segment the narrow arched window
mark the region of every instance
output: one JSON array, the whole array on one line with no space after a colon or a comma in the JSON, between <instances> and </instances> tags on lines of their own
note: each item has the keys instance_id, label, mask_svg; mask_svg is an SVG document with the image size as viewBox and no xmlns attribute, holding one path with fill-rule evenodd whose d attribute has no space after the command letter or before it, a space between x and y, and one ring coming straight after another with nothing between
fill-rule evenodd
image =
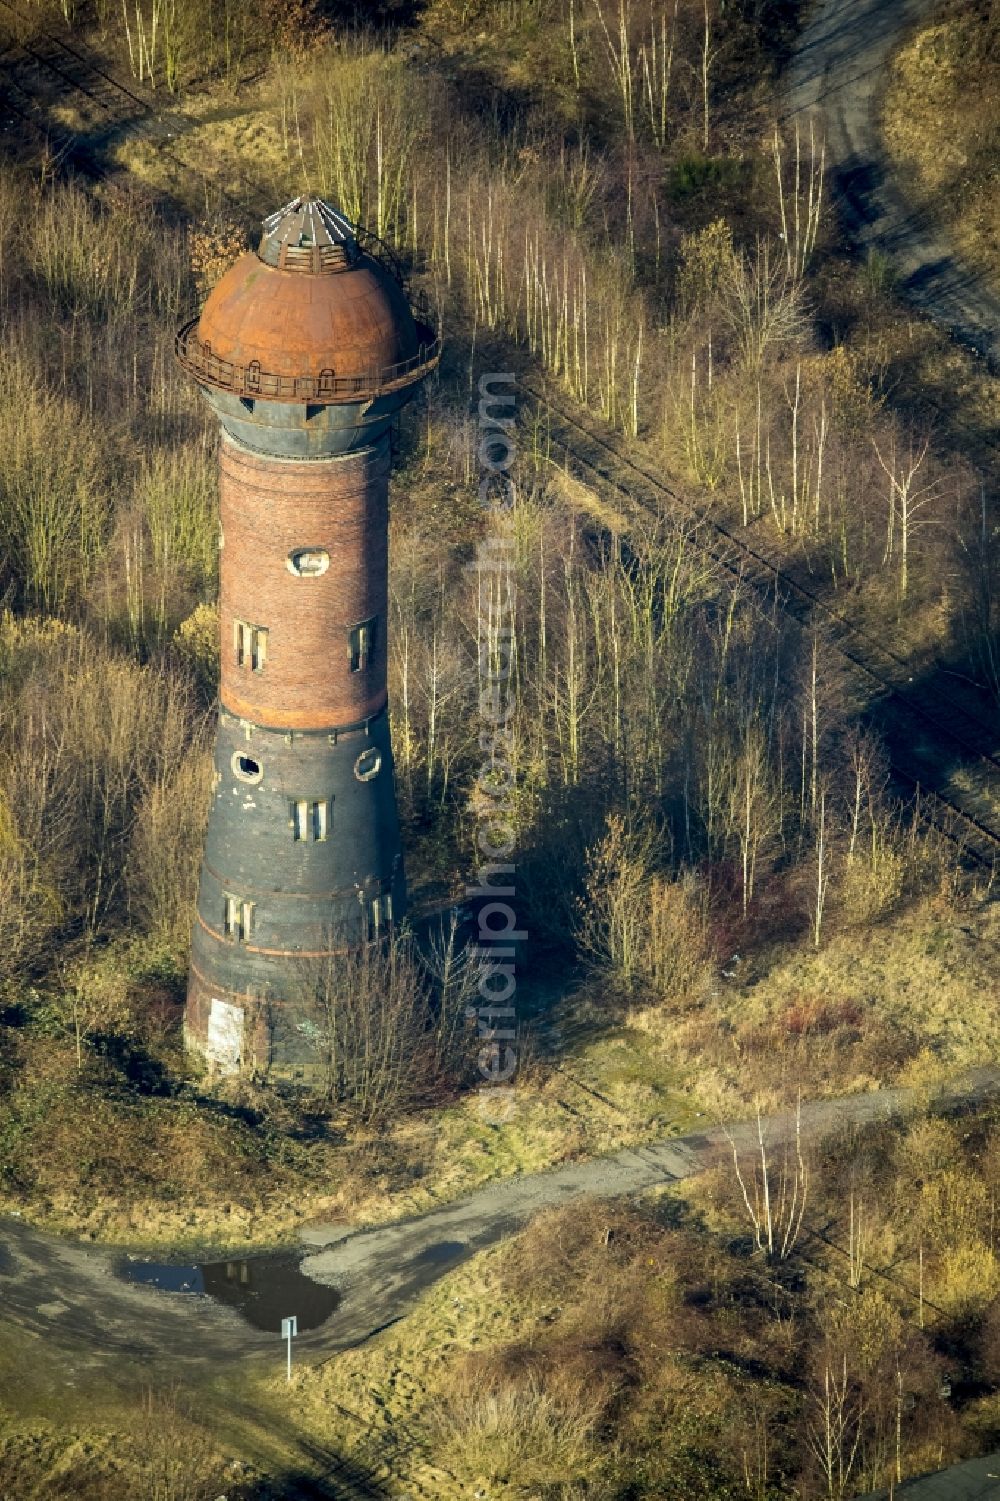
<instances>
[{"instance_id":1,"label":"narrow arched window","mask_svg":"<svg viewBox=\"0 0 1000 1501\"><path fill-rule=\"evenodd\" d=\"M226 936L236 942L246 942L253 931L254 926L255 904L237 895L226 894L224 909L224 931Z\"/></svg>"},{"instance_id":2,"label":"narrow arched window","mask_svg":"<svg viewBox=\"0 0 1000 1501\"><path fill-rule=\"evenodd\" d=\"M267 655L268 633L267 628L236 619L234 623L234 648L236 665L258 672L263 670Z\"/></svg>"},{"instance_id":3,"label":"narrow arched window","mask_svg":"<svg viewBox=\"0 0 1000 1501\"><path fill-rule=\"evenodd\" d=\"M352 627L349 633L349 668L352 673L365 670L370 664L376 650L377 630L377 617L372 617Z\"/></svg>"},{"instance_id":4,"label":"narrow arched window","mask_svg":"<svg viewBox=\"0 0 1000 1501\"><path fill-rule=\"evenodd\" d=\"M291 804L290 812L294 841L299 842L322 842L327 839L332 825L332 799L315 800L305 799L296 799Z\"/></svg>"}]
</instances>

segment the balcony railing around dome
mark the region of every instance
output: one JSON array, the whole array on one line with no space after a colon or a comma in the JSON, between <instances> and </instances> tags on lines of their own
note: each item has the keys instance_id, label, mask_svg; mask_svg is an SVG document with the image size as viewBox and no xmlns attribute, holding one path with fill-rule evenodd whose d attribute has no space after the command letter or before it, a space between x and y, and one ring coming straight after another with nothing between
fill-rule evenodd
<instances>
[{"instance_id":1,"label":"balcony railing around dome","mask_svg":"<svg viewBox=\"0 0 1000 1501\"><path fill-rule=\"evenodd\" d=\"M197 338L198 318L181 327L176 337L176 351L179 362L196 380L243 398L285 401L328 402L346 398L376 396L402 387L430 372L439 362L442 340L426 325L417 324L418 332L422 337L415 355L384 368L347 375L339 375L332 369L322 371L317 375L291 376L265 371L256 361L240 364L219 358Z\"/></svg>"}]
</instances>

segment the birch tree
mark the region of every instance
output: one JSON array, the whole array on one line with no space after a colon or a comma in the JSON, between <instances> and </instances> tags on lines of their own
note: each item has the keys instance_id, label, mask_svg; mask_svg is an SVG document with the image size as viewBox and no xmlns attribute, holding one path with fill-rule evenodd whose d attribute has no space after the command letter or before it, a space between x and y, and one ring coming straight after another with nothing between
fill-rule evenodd
<instances>
[{"instance_id":1,"label":"birch tree","mask_svg":"<svg viewBox=\"0 0 1000 1501\"><path fill-rule=\"evenodd\" d=\"M810 1177L803 1149L801 1125L801 1100L796 1107L793 1138L783 1143L777 1165L758 1104L755 1121L755 1145L742 1151L734 1135L725 1127L725 1134L730 1147L739 1194L758 1249L770 1260L785 1260L791 1255L800 1237L809 1196Z\"/></svg>"},{"instance_id":2,"label":"birch tree","mask_svg":"<svg viewBox=\"0 0 1000 1501\"><path fill-rule=\"evenodd\" d=\"M919 442L911 435L902 450L894 431L885 451L873 440L873 446L880 465L888 481L886 536L883 565L888 565L897 555L899 562L899 597L904 601L908 594L912 536L917 528L931 523L932 519L921 514L940 494L940 483L935 477L923 477L921 473L928 455L930 443L929 435Z\"/></svg>"}]
</instances>

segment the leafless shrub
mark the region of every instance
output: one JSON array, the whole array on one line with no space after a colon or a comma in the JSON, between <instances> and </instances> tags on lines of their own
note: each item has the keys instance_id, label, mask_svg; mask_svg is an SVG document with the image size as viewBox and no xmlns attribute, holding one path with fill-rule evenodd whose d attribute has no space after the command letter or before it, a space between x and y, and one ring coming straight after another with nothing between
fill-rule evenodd
<instances>
[{"instance_id":1,"label":"leafless shrub","mask_svg":"<svg viewBox=\"0 0 1000 1501\"><path fill-rule=\"evenodd\" d=\"M801 285L790 273L786 264L775 255L769 241L758 239L752 254L742 253L735 257L726 289L727 318L738 342L746 368L752 372L760 371L767 356L795 345L806 329Z\"/></svg>"},{"instance_id":2,"label":"leafless shrub","mask_svg":"<svg viewBox=\"0 0 1000 1501\"><path fill-rule=\"evenodd\" d=\"M297 985L305 1014L299 1026L321 1075L323 1092L328 1102L366 1122L375 1122L403 1109L427 1089L429 996L426 977L420 970L409 941L399 935L385 942L374 942L299 965Z\"/></svg>"},{"instance_id":3,"label":"leafless shrub","mask_svg":"<svg viewBox=\"0 0 1000 1501\"><path fill-rule=\"evenodd\" d=\"M491 1484L517 1479L519 1485L579 1479L598 1467L601 1457L595 1431L600 1414L599 1405L582 1394L574 1400L557 1397L544 1390L536 1380L530 1378L525 1384L490 1393L473 1394L435 1414L433 1421L434 1435L447 1464L471 1475L485 1475Z\"/></svg>"},{"instance_id":4,"label":"leafless shrub","mask_svg":"<svg viewBox=\"0 0 1000 1501\"><path fill-rule=\"evenodd\" d=\"M114 656L84 633L56 623L19 623L0 617L0 656L6 656L8 671L0 701L0 738L6 754L0 781L0 808L5 809L0 874L11 900L3 915L10 941L0 962L19 962L66 911L81 913L91 935L122 916L126 900L125 869L141 812L163 823L170 788L178 791L196 727L188 690L176 676ZM160 885L168 928L188 898L187 885L175 895ZM187 806L176 805L172 815L182 831L172 846L180 849L190 828ZM147 891L135 865L136 893ZM189 771L186 793L195 791ZM146 880L154 879L147 861Z\"/></svg>"},{"instance_id":5,"label":"leafless shrub","mask_svg":"<svg viewBox=\"0 0 1000 1501\"><path fill-rule=\"evenodd\" d=\"M187 957L209 802L212 765L204 734L197 736L192 749L175 765L164 769L142 792L128 849L126 876L131 908L153 940L182 962Z\"/></svg>"},{"instance_id":6,"label":"leafless shrub","mask_svg":"<svg viewBox=\"0 0 1000 1501\"><path fill-rule=\"evenodd\" d=\"M768 1133L759 1108L756 1117L755 1145L741 1147L733 1133L726 1131L733 1161L733 1168L741 1202L752 1230L757 1248L770 1259L785 1260L792 1254L800 1237L809 1197L810 1179L801 1132L801 1106L796 1109L793 1139L785 1138L775 1150L768 1140Z\"/></svg>"}]
</instances>

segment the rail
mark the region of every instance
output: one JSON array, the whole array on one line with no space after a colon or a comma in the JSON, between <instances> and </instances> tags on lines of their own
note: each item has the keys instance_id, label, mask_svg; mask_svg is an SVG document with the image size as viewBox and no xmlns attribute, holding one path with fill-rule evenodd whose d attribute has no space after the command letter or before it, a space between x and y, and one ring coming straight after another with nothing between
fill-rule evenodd
<instances>
[{"instance_id":1,"label":"rail","mask_svg":"<svg viewBox=\"0 0 1000 1501\"><path fill-rule=\"evenodd\" d=\"M243 398L291 402L333 403L390 393L421 379L435 367L440 359L441 340L427 324L417 323L419 345L415 354L390 366L345 375L328 368L315 375L287 375L264 371L257 362L235 363L216 356L197 336L198 318L183 325L176 337L175 345L178 361L197 381Z\"/></svg>"},{"instance_id":2,"label":"rail","mask_svg":"<svg viewBox=\"0 0 1000 1501\"><path fill-rule=\"evenodd\" d=\"M995 872L1000 860L1000 828L996 821L994 800L986 797L1000 771L1000 755L995 753L995 726L972 715L951 699L929 701L913 689L908 664L829 606L820 596L740 536L736 528L699 515L685 499L641 463L621 452L598 428L592 413L573 414L554 401L547 387L540 390L522 378L522 388L534 399L539 415L547 420L549 433L569 459L621 494L632 508L650 504L653 497L668 497L688 520L706 519L705 533L694 545L723 569L741 587L748 587L769 605L775 600L789 617L800 622L823 620L832 649L846 662L851 678L879 690L869 707L882 706L876 722L882 736L888 741L894 724L897 732L890 750L892 771L914 789L937 827L980 866ZM935 754L962 767L969 778L977 771L986 791L956 785L935 760ZM959 837L956 820L964 827Z\"/></svg>"}]
</instances>

